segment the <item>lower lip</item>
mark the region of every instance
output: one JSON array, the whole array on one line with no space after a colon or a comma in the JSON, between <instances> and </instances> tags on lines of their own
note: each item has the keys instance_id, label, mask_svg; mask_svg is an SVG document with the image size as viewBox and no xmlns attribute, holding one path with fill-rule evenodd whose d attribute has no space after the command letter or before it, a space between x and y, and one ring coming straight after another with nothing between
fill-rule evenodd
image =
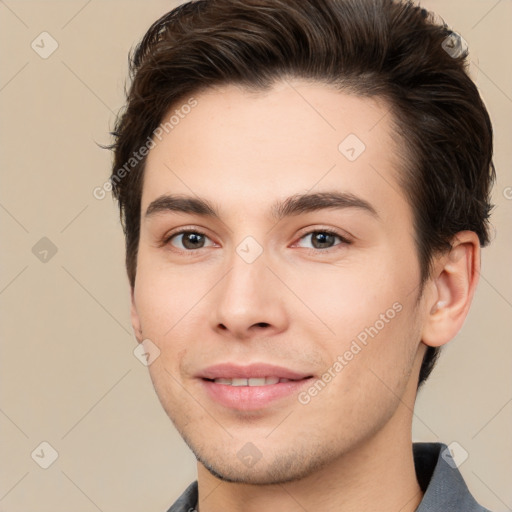
<instances>
[{"instance_id":1,"label":"lower lip","mask_svg":"<svg viewBox=\"0 0 512 512\"><path fill-rule=\"evenodd\" d=\"M249 411L261 409L280 399L299 394L301 388L308 384L312 378L306 378L301 380L280 383L263 386L234 386L223 384L218 384L212 381L202 379L203 385L211 399L228 408L246 411Z\"/></svg>"}]
</instances>

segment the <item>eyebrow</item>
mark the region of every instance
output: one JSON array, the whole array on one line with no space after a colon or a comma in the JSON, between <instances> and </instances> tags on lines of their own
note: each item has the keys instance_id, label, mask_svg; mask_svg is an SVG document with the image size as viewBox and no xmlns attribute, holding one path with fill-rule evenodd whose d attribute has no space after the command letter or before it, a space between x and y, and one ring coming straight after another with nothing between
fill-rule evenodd
<instances>
[{"instance_id":1,"label":"eyebrow","mask_svg":"<svg viewBox=\"0 0 512 512\"><path fill-rule=\"evenodd\" d=\"M315 193L296 194L285 199L276 201L270 208L271 216L274 220L279 221L286 217L293 216L325 209L339 209L356 208L370 214L374 217L379 218L376 209L367 201L353 194L332 191ZM211 202L203 198L169 194L158 197L150 203L145 213L145 219L157 214L169 212L190 213L221 220L218 209Z\"/></svg>"}]
</instances>

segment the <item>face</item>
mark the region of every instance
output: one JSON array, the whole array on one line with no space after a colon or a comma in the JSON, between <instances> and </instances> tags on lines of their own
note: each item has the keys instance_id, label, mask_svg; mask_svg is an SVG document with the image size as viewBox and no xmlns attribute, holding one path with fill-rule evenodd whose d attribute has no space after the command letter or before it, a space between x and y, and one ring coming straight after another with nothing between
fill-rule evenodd
<instances>
[{"instance_id":1,"label":"face","mask_svg":"<svg viewBox=\"0 0 512 512\"><path fill-rule=\"evenodd\" d=\"M387 105L377 100L353 96L313 82L276 83L270 91L256 94L230 86L195 95L194 107L158 139L148 155L143 186L139 254L131 317L138 338L159 355L149 367L151 378L163 407L202 465L222 479L251 483L277 483L301 478L331 463L385 431L398 415L400 399L416 390L421 331L420 270L414 243L412 212L398 184L399 143L392 131Z\"/></svg>"}]
</instances>

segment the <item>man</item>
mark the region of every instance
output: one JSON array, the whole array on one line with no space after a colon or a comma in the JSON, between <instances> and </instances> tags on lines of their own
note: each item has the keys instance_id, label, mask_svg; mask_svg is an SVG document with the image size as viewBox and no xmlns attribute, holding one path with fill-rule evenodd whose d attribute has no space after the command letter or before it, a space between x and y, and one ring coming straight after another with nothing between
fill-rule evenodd
<instances>
[{"instance_id":1,"label":"man","mask_svg":"<svg viewBox=\"0 0 512 512\"><path fill-rule=\"evenodd\" d=\"M126 264L132 292L132 321L135 334L149 357L151 379L164 409L198 460L198 479L169 510L234 511L271 510L483 511L466 488L450 450L443 443L411 443L412 412L418 387L428 378L440 348L455 336L466 318L478 280L481 247L488 243L489 194L494 177L491 122L475 86L466 74L462 40L413 3L383 0L205 0L183 4L152 25L133 55L127 107L116 125L112 181L126 236Z\"/></svg>"}]
</instances>

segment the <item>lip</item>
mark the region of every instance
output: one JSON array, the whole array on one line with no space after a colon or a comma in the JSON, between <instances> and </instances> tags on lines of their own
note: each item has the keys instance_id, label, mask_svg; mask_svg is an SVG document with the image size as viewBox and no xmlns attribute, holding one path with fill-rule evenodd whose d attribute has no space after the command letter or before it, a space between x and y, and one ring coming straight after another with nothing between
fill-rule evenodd
<instances>
[{"instance_id":1,"label":"lip","mask_svg":"<svg viewBox=\"0 0 512 512\"><path fill-rule=\"evenodd\" d=\"M199 378L212 380L220 378L225 378L229 379L238 378L260 378L272 376L284 379L296 380L300 380L310 376L312 374L296 372L284 367L269 364L257 363L243 366L230 363L223 363L209 367L202 371L197 375Z\"/></svg>"},{"instance_id":2,"label":"lip","mask_svg":"<svg viewBox=\"0 0 512 512\"><path fill-rule=\"evenodd\" d=\"M197 376L200 381L205 392L210 399L227 408L242 411L253 411L266 408L278 401L297 395L302 387L310 383L312 375L298 372L279 366L259 363L243 366L230 363L225 363L209 367L201 372ZM289 379L289 382L280 382L263 386L233 386L214 382L214 379L224 378L228 379L239 378L262 378L264 377L277 377L281 379Z\"/></svg>"}]
</instances>

